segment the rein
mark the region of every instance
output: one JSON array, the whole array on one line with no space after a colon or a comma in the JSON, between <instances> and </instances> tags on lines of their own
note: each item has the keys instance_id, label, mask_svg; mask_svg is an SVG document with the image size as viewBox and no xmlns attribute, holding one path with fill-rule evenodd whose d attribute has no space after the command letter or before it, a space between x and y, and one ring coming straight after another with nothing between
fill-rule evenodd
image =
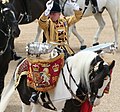
<instances>
[{"instance_id":1,"label":"rein","mask_svg":"<svg viewBox=\"0 0 120 112\"><path fill-rule=\"evenodd\" d=\"M0 51L0 56L4 54L6 51L7 50L10 39L11 35L11 29L9 27L9 31L7 35L3 30L0 29L0 30L4 35L8 37L6 45L4 49Z\"/></svg>"},{"instance_id":2,"label":"rein","mask_svg":"<svg viewBox=\"0 0 120 112\"><path fill-rule=\"evenodd\" d=\"M84 100L82 100L77 96L76 96L66 81L63 69L62 68L62 73L64 82L67 88L71 94L75 99L81 103L84 103L87 98L86 99L86 96ZM70 75L70 76L74 82L77 87L79 87L72 75L69 68L68 63L65 64L67 64L67 68ZM82 91L82 95L85 95L87 94L84 94Z\"/></svg>"},{"instance_id":3,"label":"rein","mask_svg":"<svg viewBox=\"0 0 120 112\"><path fill-rule=\"evenodd\" d=\"M1 28L0 30L5 36L9 36L9 34L5 33Z\"/></svg>"}]
</instances>

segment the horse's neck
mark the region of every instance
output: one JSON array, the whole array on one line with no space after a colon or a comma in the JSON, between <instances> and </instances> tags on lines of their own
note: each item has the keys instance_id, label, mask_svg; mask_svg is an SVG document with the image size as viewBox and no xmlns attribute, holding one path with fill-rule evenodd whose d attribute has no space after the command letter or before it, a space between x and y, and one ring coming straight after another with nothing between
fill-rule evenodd
<instances>
[{"instance_id":1,"label":"horse's neck","mask_svg":"<svg viewBox=\"0 0 120 112\"><path fill-rule=\"evenodd\" d=\"M67 63L68 61L69 68L71 71L71 72L73 75L76 81L80 81L83 85L83 86L87 85L88 91L90 89L89 82L89 73L90 65L92 61L97 55L96 53L90 52L78 52L78 53L71 57L67 58Z\"/></svg>"}]
</instances>

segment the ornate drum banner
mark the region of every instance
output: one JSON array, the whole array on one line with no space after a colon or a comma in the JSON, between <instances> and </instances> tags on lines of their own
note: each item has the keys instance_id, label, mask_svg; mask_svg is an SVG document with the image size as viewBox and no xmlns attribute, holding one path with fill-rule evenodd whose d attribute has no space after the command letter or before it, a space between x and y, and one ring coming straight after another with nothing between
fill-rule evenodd
<instances>
[{"instance_id":1,"label":"ornate drum banner","mask_svg":"<svg viewBox=\"0 0 120 112\"><path fill-rule=\"evenodd\" d=\"M28 71L27 79L27 83L29 87L33 88L38 91L42 91L44 92L49 90L55 87L59 77L60 72L63 67L64 63L64 55L62 52L60 55L54 58L46 60L36 59L29 59L29 58L27 59L29 64Z\"/></svg>"}]
</instances>

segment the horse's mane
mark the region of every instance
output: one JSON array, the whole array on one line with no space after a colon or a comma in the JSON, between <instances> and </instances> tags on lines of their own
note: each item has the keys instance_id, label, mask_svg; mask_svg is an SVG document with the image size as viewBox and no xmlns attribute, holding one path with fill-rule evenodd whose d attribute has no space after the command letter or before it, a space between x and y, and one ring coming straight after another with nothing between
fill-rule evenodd
<instances>
[{"instance_id":1,"label":"horse's mane","mask_svg":"<svg viewBox=\"0 0 120 112\"><path fill-rule=\"evenodd\" d=\"M89 76L89 72L91 63L93 60L98 54L90 51L82 51L77 53L73 56L69 57L66 61L67 61L70 68L71 72L74 76L73 77L77 75L78 78L75 79L79 79L79 82L77 83L81 83L83 86L87 87L89 93L91 90L90 91Z\"/></svg>"}]
</instances>

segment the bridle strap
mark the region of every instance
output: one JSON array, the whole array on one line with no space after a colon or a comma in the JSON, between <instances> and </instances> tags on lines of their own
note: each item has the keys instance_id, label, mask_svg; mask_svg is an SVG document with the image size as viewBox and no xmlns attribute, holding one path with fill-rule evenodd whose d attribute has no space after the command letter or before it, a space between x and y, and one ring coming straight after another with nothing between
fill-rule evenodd
<instances>
[{"instance_id":1,"label":"bridle strap","mask_svg":"<svg viewBox=\"0 0 120 112\"><path fill-rule=\"evenodd\" d=\"M42 92L41 97L41 101L42 99L43 104L42 104L39 102L41 106L43 106L45 108L52 110L57 111L57 109L52 102L50 98L50 96L48 92ZM49 101L46 101L46 97L47 99ZM38 92L38 94L39 94L39 93Z\"/></svg>"},{"instance_id":2,"label":"bridle strap","mask_svg":"<svg viewBox=\"0 0 120 112\"><path fill-rule=\"evenodd\" d=\"M6 34L1 28L0 31L6 36L8 36L7 32Z\"/></svg>"},{"instance_id":3,"label":"bridle strap","mask_svg":"<svg viewBox=\"0 0 120 112\"><path fill-rule=\"evenodd\" d=\"M81 103L85 103L84 102L86 99L85 100L81 100L80 98L76 96L72 90L68 85L66 81L65 76L62 68L62 74L64 82L67 88L71 94L75 99Z\"/></svg>"},{"instance_id":4,"label":"bridle strap","mask_svg":"<svg viewBox=\"0 0 120 112\"><path fill-rule=\"evenodd\" d=\"M72 75L69 68L68 62L66 62L67 68L70 75L72 79L76 85L78 87L79 87Z\"/></svg>"},{"instance_id":5,"label":"bridle strap","mask_svg":"<svg viewBox=\"0 0 120 112\"><path fill-rule=\"evenodd\" d=\"M67 68L70 75L70 76L78 88L79 86L75 80L72 74L71 73L71 72L69 68L68 62L66 62ZM81 90L82 95L85 95L83 96L87 95L82 91Z\"/></svg>"},{"instance_id":6,"label":"bridle strap","mask_svg":"<svg viewBox=\"0 0 120 112\"><path fill-rule=\"evenodd\" d=\"M6 51L8 47L11 36L11 29L12 29L8 24L7 28L8 26L8 34L4 31L1 29L0 28L0 32L1 32L6 36L4 37L8 37L5 48L4 49L0 51L0 56L4 54ZM9 8L5 8L1 10L4 12L10 10Z\"/></svg>"},{"instance_id":7,"label":"bridle strap","mask_svg":"<svg viewBox=\"0 0 120 112\"><path fill-rule=\"evenodd\" d=\"M7 33L2 32L4 31L0 29L1 32L5 34L6 35L4 36L8 36L7 42L5 47L3 51L2 49L0 52L0 56L4 54L6 51L7 50L10 39L11 35L11 31L10 27L7 35L6 34Z\"/></svg>"}]
</instances>

